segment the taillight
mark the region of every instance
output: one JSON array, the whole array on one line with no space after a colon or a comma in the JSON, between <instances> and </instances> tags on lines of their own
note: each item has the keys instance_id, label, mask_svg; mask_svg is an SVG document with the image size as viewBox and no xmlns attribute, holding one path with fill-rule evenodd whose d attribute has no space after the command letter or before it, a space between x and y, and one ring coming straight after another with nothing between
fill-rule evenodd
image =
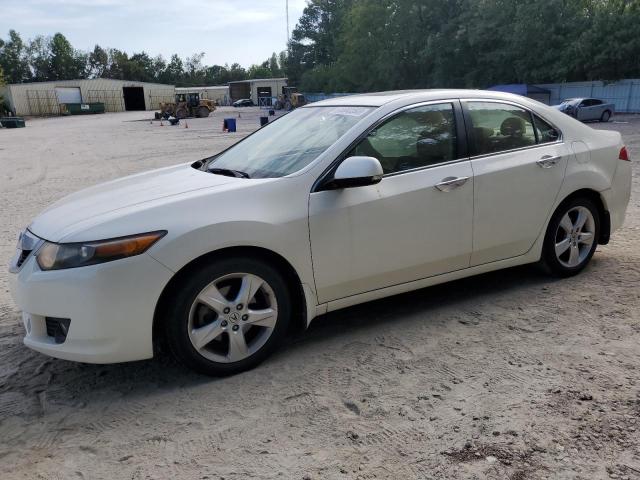
<instances>
[{"instance_id":1,"label":"taillight","mask_svg":"<svg viewBox=\"0 0 640 480\"><path fill-rule=\"evenodd\" d=\"M619 160L627 161L631 161L630 160L626 146L623 146L620 151L619 156Z\"/></svg>"}]
</instances>

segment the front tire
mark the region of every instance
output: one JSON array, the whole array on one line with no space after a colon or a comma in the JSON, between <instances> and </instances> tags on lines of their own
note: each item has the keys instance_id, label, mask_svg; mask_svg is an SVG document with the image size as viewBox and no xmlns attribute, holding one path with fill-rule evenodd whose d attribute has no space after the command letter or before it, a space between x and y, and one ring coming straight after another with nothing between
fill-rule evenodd
<instances>
[{"instance_id":1,"label":"front tire","mask_svg":"<svg viewBox=\"0 0 640 480\"><path fill-rule=\"evenodd\" d=\"M291 315L291 294L281 274L274 268L263 260L243 258L226 258L202 267L186 276L171 302L164 320L165 338L171 350L178 360L190 368L204 374L215 376L231 375L253 368L267 358L285 338Z\"/></svg>"},{"instance_id":2,"label":"front tire","mask_svg":"<svg viewBox=\"0 0 640 480\"><path fill-rule=\"evenodd\" d=\"M567 277L575 275L584 269L591 259L597 247L600 229L600 221L599 210L591 199L583 197L577 197L564 202L558 208L552 217L545 236L542 258L543 262L553 275L561 277Z\"/></svg>"},{"instance_id":3,"label":"front tire","mask_svg":"<svg viewBox=\"0 0 640 480\"><path fill-rule=\"evenodd\" d=\"M611 117L611 112L607 110L608 111L603 112L601 119L601 122L608 123Z\"/></svg>"}]
</instances>

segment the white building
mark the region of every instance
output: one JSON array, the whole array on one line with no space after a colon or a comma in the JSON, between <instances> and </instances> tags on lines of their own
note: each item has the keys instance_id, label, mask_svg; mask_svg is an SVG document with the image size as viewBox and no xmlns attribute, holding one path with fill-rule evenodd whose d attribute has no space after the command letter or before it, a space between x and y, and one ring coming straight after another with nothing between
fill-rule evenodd
<instances>
[{"instance_id":1,"label":"white building","mask_svg":"<svg viewBox=\"0 0 640 480\"><path fill-rule=\"evenodd\" d=\"M104 103L106 112L116 112L134 110L154 110L159 108L159 103L173 101L175 87L171 85L142 82L107 79L87 79L11 84L0 88L0 94L8 104L11 110L19 116L32 116L57 115L61 113L60 104L71 103Z\"/></svg>"},{"instance_id":2,"label":"white building","mask_svg":"<svg viewBox=\"0 0 640 480\"><path fill-rule=\"evenodd\" d=\"M270 78L268 79L254 79L242 81L229 82L229 92L232 102L237 100L250 98L256 105L272 105L272 99L283 94L282 88L287 86L287 78Z\"/></svg>"}]
</instances>

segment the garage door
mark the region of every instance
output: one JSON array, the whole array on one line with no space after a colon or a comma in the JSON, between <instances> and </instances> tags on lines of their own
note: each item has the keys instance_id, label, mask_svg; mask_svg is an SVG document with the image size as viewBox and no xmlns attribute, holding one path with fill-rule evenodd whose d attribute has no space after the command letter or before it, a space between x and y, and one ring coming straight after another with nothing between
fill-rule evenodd
<instances>
[{"instance_id":1,"label":"garage door","mask_svg":"<svg viewBox=\"0 0 640 480\"><path fill-rule=\"evenodd\" d=\"M59 104L78 103L82 103L81 93L79 87L56 87L55 89L57 98Z\"/></svg>"}]
</instances>

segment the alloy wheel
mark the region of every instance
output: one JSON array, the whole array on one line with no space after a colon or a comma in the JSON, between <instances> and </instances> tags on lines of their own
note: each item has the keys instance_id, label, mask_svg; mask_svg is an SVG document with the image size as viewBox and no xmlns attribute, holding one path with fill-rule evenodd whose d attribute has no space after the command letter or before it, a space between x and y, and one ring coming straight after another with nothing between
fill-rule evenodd
<instances>
[{"instance_id":1,"label":"alloy wheel","mask_svg":"<svg viewBox=\"0 0 640 480\"><path fill-rule=\"evenodd\" d=\"M278 308L274 291L266 281L257 275L246 273L232 273L218 278L202 289L194 301L189 312L188 333L192 345L199 354L214 362L227 363L238 362L252 355L263 347L273 332L278 318Z\"/></svg>"},{"instance_id":2,"label":"alloy wheel","mask_svg":"<svg viewBox=\"0 0 640 480\"><path fill-rule=\"evenodd\" d=\"M555 253L560 264L566 267L573 268L579 266L589 255L595 239L595 220L590 210L583 206L577 206L568 210L560 221L555 236Z\"/></svg>"}]
</instances>

